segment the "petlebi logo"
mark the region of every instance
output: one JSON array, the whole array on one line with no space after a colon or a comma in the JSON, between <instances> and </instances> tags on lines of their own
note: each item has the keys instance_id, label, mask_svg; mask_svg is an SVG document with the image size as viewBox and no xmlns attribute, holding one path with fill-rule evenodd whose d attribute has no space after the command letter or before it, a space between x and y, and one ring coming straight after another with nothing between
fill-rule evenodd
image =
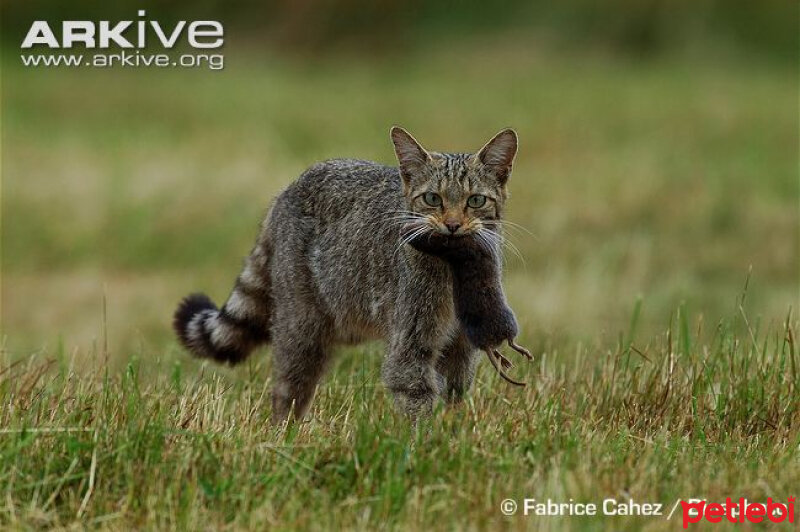
<instances>
[{"instance_id":1,"label":"petlebi logo","mask_svg":"<svg viewBox=\"0 0 800 532\"><path fill-rule=\"evenodd\" d=\"M145 10L138 10L138 20L109 21L105 20L97 21L75 20L64 21L56 28L46 21L38 20L33 22L21 44L21 49L37 53L21 54L21 60L26 67L92 67L96 68L121 67L147 67L170 68L174 67L205 68L220 71L224 66L224 56L220 53L210 53L206 51L221 49L224 43L224 27L219 21L206 20L188 21L182 20L173 25L164 25L156 20L148 20ZM169 53L178 45L186 46L203 52L173 54ZM96 51L93 53L71 53L76 49ZM148 51L160 47L165 52L153 53ZM64 53L59 51L68 49L70 53Z\"/></svg>"}]
</instances>

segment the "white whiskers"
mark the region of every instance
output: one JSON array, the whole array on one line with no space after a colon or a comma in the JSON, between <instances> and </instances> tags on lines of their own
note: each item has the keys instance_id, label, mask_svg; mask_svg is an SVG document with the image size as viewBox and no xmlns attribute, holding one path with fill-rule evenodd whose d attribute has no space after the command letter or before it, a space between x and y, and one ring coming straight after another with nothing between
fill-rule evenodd
<instances>
[{"instance_id":1,"label":"white whiskers","mask_svg":"<svg viewBox=\"0 0 800 532\"><path fill-rule=\"evenodd\" d=\"M524 267L528 267L524 257L518 248L509 238L502 234L485 227L481 227L475 234L485 241L487 241L494 247L500 246L501 248L510 250L513 253L522 261ZM497 220L493 220L494 223Z\"/></svg>"},{"instance_id":2,"label":"white whiskers","mask_svg":"<svg viewBox=\"0 0 800 532\"><path fill-rule=\"evenodd\" d=\"M392 255L393 258L404 246L406 244L410 242L417 237L426 233L432 229L426 224L413 228L410 232L405 234L401 239L398 245Z\"/></svg>"},{"instance_id":3,"label":"white whiskers","mask_svg":"<svg viewBox=\"0 0 800 532\"><path fill-rule=\"evenodd\" d=\"M519 258L523 265L527 267L525 259L518 247L511 239L511 235L504 234L506 229L510 233L516 232L520 234L524 233L538 239L536 235L520 224L506 220L495 219L482 221L477 229L471 233L482 245L499 253L504 250L508 250ZM399 226L405 228L400 233L400 239L392 255L393 258L404 246L425 233L435 231L430 216L407 210L391 211L386 219L390 226Z\"/></svg>"}]
</instances>

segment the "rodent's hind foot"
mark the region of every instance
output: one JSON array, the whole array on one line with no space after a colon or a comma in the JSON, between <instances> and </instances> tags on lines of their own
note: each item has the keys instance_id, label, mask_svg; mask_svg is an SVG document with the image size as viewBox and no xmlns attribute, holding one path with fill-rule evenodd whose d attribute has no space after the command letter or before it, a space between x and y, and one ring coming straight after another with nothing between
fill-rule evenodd
<instances>
[{"instance_id":1,"label":"rodent's hind foot","mask_svg":"<svg viewBox=\"0 0 800 532\"><path fill-rule=\"evenodd\" d=\"M523 355L529 360L533 360L533 356L529 350L515 343L513 339L509 339L508 344L511 348Z\"/></svg>"},{"instance_id":2,"label":"rodent's hind foot","mask_svg":"<svg viewBox=\"0 0 800 532\"><path fill-rule=\"evenodd\" d=\"M522 387L526 386L525 382L516 380L508 375L503 368L506 364L512 364L496 349L491 348L484 350L492 365L496 372L506 381L511 384ZM499 360L501 364L497 364Z\"/></svg>"}]
</instances>

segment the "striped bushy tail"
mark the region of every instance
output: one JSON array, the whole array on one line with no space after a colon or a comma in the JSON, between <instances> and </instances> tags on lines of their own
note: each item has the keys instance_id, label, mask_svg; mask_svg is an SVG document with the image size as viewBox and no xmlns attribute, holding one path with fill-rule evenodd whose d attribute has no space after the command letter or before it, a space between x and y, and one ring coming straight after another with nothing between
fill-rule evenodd
<instances>
[{"instance_id":1,"label":"striped bushy tail","mask_svg":"<svg viewBox=\"0 0 800 532\"><path fill-rule=\"evenodd\" d=\"M192 294L182 300L174 314L173 327L183 346L195 356L233 364L243 361L257 346L270 341L270 317L272 305L269 266L271 251L267 241L257 244L246 260L245 264L228 299L220 309L204 294Z\"/></svg>"}]
</instances>

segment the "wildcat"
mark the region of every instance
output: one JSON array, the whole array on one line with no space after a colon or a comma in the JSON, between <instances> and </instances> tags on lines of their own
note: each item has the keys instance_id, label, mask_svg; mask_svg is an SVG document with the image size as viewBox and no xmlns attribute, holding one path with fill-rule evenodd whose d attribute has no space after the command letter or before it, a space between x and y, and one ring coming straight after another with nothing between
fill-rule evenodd
<instances>
[{"instance_id":1,"label":"wildcat","mask_svg":"<svg viewBox=\"0 0 800 532\"><path fill-rule=\"evenodd\" d=\"M329 160L310 167L278 196L261 225L260 233L227 301L220 309L204 294L187 295L175 312L173 326L182 344L194 355L233 364L243 361L259 344L271 343L274 357L273 422L302 417L310 406L315 388L331 358L333 346L377 338L385 338L387 345L381 377L401 410L413 417L429 413L437 396L453 402L460 400L472 384L479 353L467 338L454 310L452 274L447 261L409 246L410 238L426 234L479 238L494 246L499 244L502 212L507 198L507 186L518 145L517 135L511 128L500 131L475 154L427 152L404 128L393 127L390 133L399 167L352 159Z\"/></svg>"}]
</instances>

